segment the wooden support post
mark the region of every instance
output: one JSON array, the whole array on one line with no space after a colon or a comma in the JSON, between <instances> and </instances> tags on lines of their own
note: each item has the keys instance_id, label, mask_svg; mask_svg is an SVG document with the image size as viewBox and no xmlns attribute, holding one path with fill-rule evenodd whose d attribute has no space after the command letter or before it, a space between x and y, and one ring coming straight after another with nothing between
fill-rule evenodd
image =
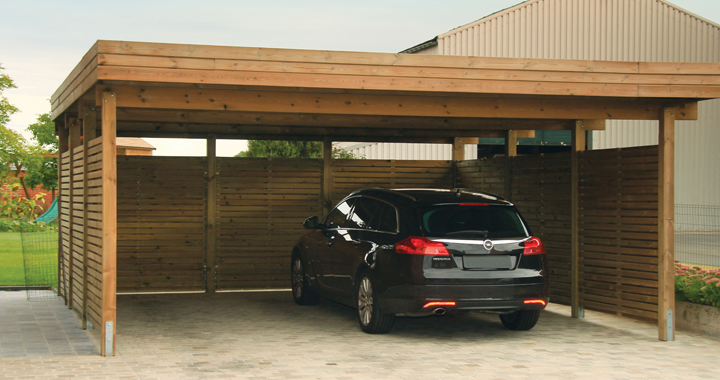
<instances>
[{"instance_id":1,"label":"wooden support post","mask_svg":"<svg viewBox=\"0 0 720 380\"><path fill-rule=\"evenodd\" d=\"M571 277L571 314L572 318L583 318L584 316L579 300L579 152L586 150L586 135L583 120L578 120L575 126L572 130L571 171Z\"/></svg>"},{"instance_id":2,"label":"wooden support post","mask_svg":"<svg viewBox=\"0 0 720 380\"><path fill-rule=\"evenodd\" d=\"M88 185L88 146L91 141L96 138L96 118L97 116L95 106L92 102L79 102L79 115L82 119L83 143L83 226L83 248L82 252L83 264L82 294L81 327L87 330L88 287L88 212L88 198L89 194Z\"/></svg>"},{"instance_id":3,"label":"wooden support post","mask_svg":"<svg viewBox=\"0 0 720 380\"><path fill-rule=\"evenodd\" d=\"M465 141L462 139L464 138L456 137L453 139L452 152L452 161L461 161L465 159Z\"/></svg>"},{"instance_id":4,"label":"wooden support post","mask_svg":"<svg viewBox=\"0 0 720 380\"><path fill-rule=\"evenodd\" d=\"M75 172L74 165L74 161L76 157L74 150L82 144L81 135L81 128L80 121L75 118L68 118L69 138L69 194L68 198L69 212L69 229L68 234L69 242L67 284L66 292L67 296L66 303L69 309L73 310L74 293L73 289L75 273L74 268L74 246L75 230L73 226L75 221L74 199L75 195L74 186L74 178Z\"/></svg>"},{"instance_id":5,"label":"wooden support post","mask_svg":"<svg viewBox=\"0 0 720 380\"><path fill-rule=\"evenodd\" d=\"M219 175L216 156L216 137L211 137L207 139L207 179L208 183L207 198L207 228L206 261L206 293L214 293L216 290L216 267L215 260L216 238L217 192L217 175Z\"/></svg>"},{"instance_id":6,"label":"wooden support post","mask_svg":"<svg viewBox=\"0 0 720 380\"><path fill-rule=\"evenodd\" d=\"M325 138L323 142L323 197L322 201L324 214L327 215L332 208L332 185L333 181L332 176L332 140L329 138Z\"/></svg>"},{"instance_id":7,"label":"wooden support post","mask_svg":"<svg viewBox=\"0 0 720 380\"><path fill-rule=\"evenodd\" d=\"M514 130L509 130L506 132L505 143L505 147L506 163L505 168L506 172L505 179L505 192L504 196L507 200L511 201L512 197L513 183L513 157L517 157L517 147L518 131Z\"/></svg>"},{"instance_id":8,"label":"wooden support post","mask_svg":"<svg viewBox=\"0 0 720 380\"><path fill-rule=\"evenodd\" d=\"M62 155L68 151L68 147L69 131L64 127L68 124L58 126L58 197L57 201L58 203L59 216L58 231L58 282L57 295L62 296L61 292L64 285L64 255L65 255L62 236L63 232L62 221L62 204L65 200L62 194ZM64 297L66 301L66 303L68 298Z\"/></svg>"},{"instance_id":9,"label":"wooden support post","mask_svg":"<svg viewBox=\"0 0 720 380\"><path fill-rule=\"evenodd\" d=\"M116 100L115 93L111 91L105 91L101 92L102 100L102 247L102 326L98 326L101 330L101 356L115 356L116 327L117 252L117 168L116 145Z\"/></svg>"},{"instance_id":10,"label":"wooden support post","mask_svg":"<svg viewBox=\"0 0 720 380\"><path fill-rule=\"evenodd\" d=\"M659 134L658 147L659 154L658 191L658 232L658 332L659 340L666 341L674 341L675 331L675 300L674 263L674 165L675 147L675 109L666 107L660 110Z\"/></svg>"}]
</instances>

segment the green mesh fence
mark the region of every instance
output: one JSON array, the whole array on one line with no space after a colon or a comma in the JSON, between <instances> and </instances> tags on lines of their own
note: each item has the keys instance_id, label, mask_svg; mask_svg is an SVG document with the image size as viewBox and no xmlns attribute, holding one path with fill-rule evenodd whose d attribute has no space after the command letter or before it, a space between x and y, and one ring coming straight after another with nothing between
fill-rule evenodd
<instances>
[{"instance_id":1,"label":"green mesh fence","mask_svg":"<svg viewBox=\"0 0 720 380\"><path fill-rule=\"evenodd\" d=\"M45 232L23 232L21 235L24 265L25 275L25 283L27 287L27 299L30 301L43 301L55 299L55 292L52 288L57 288L58 278L58 235L57 231L47 231Z\"/></svg>"}]
</instances>

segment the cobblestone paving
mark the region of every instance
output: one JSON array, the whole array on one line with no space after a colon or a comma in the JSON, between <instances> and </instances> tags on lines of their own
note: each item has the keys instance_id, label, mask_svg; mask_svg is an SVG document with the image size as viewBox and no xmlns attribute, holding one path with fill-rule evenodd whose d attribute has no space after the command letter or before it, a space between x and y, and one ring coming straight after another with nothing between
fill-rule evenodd
<instances>
[{"instance_id":1,"label":"cobblestone paving","mask_svg":"<svg viewBox=\"0 0 720 380\"><path fill-rule=\"evenodd\" d=\"M238 378L263 379L351 379L361 378L426 379L647 379L717 379L720 375L720 339L680 331L676 342L659 342L656 325L589 311L585 320L572 320L566 306L550 305L534 329L527 332L506 331L495 315L473 314L455 317L398 318L391 334L374 336L362 333L357 326L354 310L328 301L316 306L299 307L294 304L289 292L260 292L256 293L226 293L207 296L201 294L122 296L118 297L118 357L107 358L91 355L0 358L0 379L32 378L121 379L205 379Z\"/></svg>"}]
</instances>

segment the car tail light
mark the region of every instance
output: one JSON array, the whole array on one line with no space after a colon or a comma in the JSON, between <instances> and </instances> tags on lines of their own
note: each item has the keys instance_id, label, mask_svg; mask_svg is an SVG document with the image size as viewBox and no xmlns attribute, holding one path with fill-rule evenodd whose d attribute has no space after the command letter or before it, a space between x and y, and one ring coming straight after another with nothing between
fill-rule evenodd
<instances>
[{"instance_id":1,"label":"car tail light","mask_svg":"<svg viewBox=\"0 0 720 380\"><path fill-rule=\"evenodd\" d=\"M543 244L540 239L535 237L531 237L530 239L525 242L525 246L524 248L523 255L532 255L545 254L546 252Z\"/></svg>"},{"instance_id":2,"label":"car tail light","mask_svg":"<svg viewBox=\"0 0 720 380\"><path fill-rule=\"evenodd\" d=\"M427 255L434 255L449 256L449 253L446 247L443 243L431 241L424 237L410 237L401 241L396 244L396 252L404 254Z\"/></svg>"},{"instance_id":3,"label":"car tail light","mask_svg":"<svg viewBox=\"0 0 720 380\"><path fill-rule=\"evenodd\" d=\"M437 302L430 302L424 305L423 308L437 307L446 306L455 306L456 304L456 302L452 301L443 301Z\"/></svg>"},{"instance_id":4,"label":"car tail light","mask_svg":"<svg viewBox=\"0 0 720 380\"><path fill-rule=\"evenodd\" d=\"M458 205L463 206L487 206L490 204L484 203L461 203Z\"/></svg>"},{"instance_id":5,"label":"car tail light","mask_svg":"<svg viewBox=\"0 0 720 380\"><path fill-rule=\"evenodd\" d=\"M546 305L546 301L541 299L529 299L531 300L526 300L525 299L524 304L540 304L544 306Z\"/></svg>"}]
</instances>

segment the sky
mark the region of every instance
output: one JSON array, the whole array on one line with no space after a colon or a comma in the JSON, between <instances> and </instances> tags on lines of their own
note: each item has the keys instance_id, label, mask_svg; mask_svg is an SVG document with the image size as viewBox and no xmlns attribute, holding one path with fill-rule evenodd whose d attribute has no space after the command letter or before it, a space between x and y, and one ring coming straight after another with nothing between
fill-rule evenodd
<instances>
[{"instance_id":1,"label":"sky","mask_svg":"<svg viewBox=\"0 0 720 380\"><path fill-rule=\"evenodd\" d=\"M28 136L25 130L41 114L50 111L49 98L97 39L154 42L305 49L386 52L395 53L490 14L522 2L518 0L444 0L440 1L404 0L323 1L319 0L231 0L175 1L127 0L113 2L77 0L3 0L0 4L0 12L3 16L0 26L0 64L19 87L2 93L22 112L13 115L9 127ZM157 155L205 155L205 140L145 139L158 148ZM672 0L673 4L714 22L720 22L719 0ZM220 141L218 145L218 156L231 156L246 148L243 141Z\"/></svg>"}]
</instances>

